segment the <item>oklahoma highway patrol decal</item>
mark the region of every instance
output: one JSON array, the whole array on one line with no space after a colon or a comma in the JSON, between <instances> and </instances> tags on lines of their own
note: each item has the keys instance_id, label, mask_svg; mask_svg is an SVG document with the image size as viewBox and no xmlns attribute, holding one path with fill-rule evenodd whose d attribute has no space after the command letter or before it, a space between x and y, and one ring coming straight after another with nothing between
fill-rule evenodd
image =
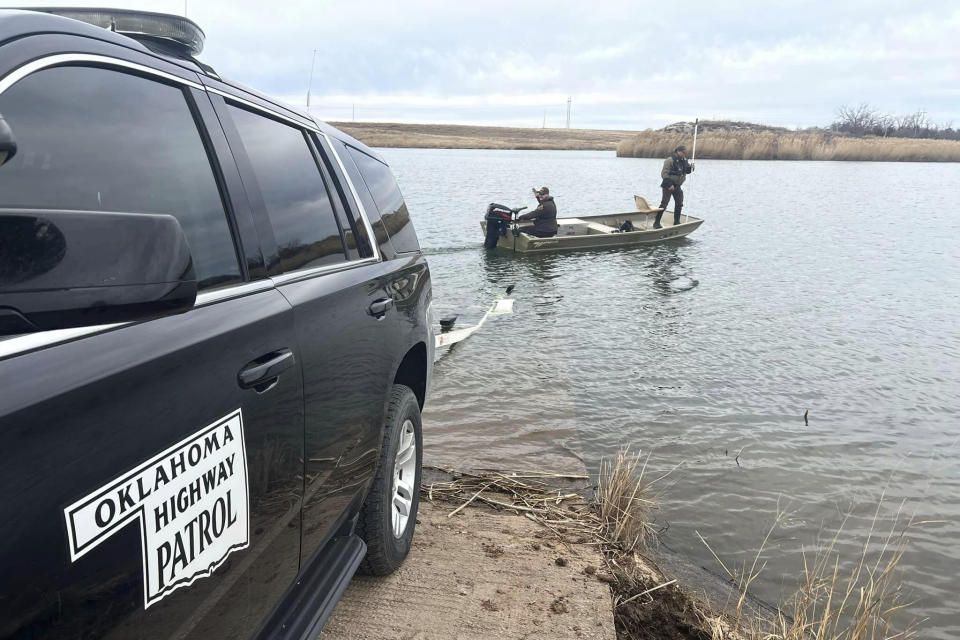
<instances>
[{"instance_id":1,"label":"oklahoma highway patrol decal","mask_svg":"<svg viewBox=\"0 0 960 640\"><path fill-rule=\"evenodd\" d=\"M174 591L212 573L233 552L249 545L249 527L247 467L241 410L237 410L195 433L64 509L71 557L74 562L133 520L140 523L144 585L144 609Z\"/></svg>"}]
</instances>

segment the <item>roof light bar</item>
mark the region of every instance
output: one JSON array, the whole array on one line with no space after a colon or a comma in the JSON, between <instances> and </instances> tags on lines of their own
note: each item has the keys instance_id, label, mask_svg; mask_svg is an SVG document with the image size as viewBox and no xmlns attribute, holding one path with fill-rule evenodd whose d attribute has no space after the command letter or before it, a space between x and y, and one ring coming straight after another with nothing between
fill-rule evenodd
<instances>
[{"instance_id":1,"label":"roof light bar","mask_svg":"<svg viewBox=\"0 0 960 640\"><path fill-rule=\"evenodd\" d=\"M149 12L115 9L80 8L32 7L28 10L48 13L84 22L126 35L163 39L182 47L191 55L199 55L202 51L206 35L199 26L185 17L173 15Z\"/></svg>"}]
</instances>

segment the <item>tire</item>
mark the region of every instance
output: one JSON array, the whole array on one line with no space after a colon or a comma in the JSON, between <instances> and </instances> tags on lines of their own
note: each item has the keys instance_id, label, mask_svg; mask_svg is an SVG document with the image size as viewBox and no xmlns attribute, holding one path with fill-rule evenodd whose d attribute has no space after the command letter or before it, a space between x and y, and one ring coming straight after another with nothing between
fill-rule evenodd
<instances>
[{"instance_id":1,"label":"tire","mask_svg":"<svg viewBox=\"0 0 960 640\"><path fill-rule=\"evenodd\" d=\"M408 555L414 534L419 500L422 458L422 423L418 401L412 390L404 385L393 385L387 412L378 468L370 490L360 512L356 530L367 546L367 553L358 570L369 575L387 575L395 571ZM394 482L399 468L399 484ZM405 505L407 512L405 521L402 512ZM409 451L411 445L415 447L415 451Z\"/></svg>"}]
</instances>

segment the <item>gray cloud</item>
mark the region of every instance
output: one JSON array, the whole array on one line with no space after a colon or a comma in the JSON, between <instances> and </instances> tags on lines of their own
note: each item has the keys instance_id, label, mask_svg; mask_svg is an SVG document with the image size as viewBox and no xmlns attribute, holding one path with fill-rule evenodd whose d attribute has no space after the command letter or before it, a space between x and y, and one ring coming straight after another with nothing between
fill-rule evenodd
<instances>
[{"instance_id":1,"label":"gray cloud","mask_svg":"<svg viewBox=\"0 0 960 640\"><path fill-rule=\"evenodd\" d=\"M678 118L725 117L792 126L827 124L838 105L866 101L887 112L908 112L923 108L938 123L960 117L957 95L960 84L960 6L945 0L916 4L880 0L843 2L690 2L668 5L650 2L490 2L486 3L416 2L233 2L190 0L188 13L209 35L203 58L223 75L300 105L305 102L311 51L318 48L312 101L317 114L326 119L349 119L356 104L359 119L478 123L540 126L546 111L548 126L562 126L566 96L573 96L573 124L584 127L623 128L657 127ZM128 3L149 10L183 13L180 1Z\"/></svg>"}]
</instances>

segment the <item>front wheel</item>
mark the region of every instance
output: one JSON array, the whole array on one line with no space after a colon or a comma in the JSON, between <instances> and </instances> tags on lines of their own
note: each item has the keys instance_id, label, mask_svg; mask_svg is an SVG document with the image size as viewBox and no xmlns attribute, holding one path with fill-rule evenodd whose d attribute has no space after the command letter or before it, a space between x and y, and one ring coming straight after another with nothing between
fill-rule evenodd
<instances>
[{"instance_id":1,"label":"front wheel","mask_svg":"<svg viewBox=\"0 0 960 640\"><path fill-rule=\"evenodd\" d=\"M378 469L369 493L361 510L356 530L367 546L367 553L359 569L363 573L375 575L388 575L400 566L409 552L414 533L419 499L422 457L422 423L418 401L411 389L402 385L393 385L388 407Z\"/></svg>"}]
</instances>

